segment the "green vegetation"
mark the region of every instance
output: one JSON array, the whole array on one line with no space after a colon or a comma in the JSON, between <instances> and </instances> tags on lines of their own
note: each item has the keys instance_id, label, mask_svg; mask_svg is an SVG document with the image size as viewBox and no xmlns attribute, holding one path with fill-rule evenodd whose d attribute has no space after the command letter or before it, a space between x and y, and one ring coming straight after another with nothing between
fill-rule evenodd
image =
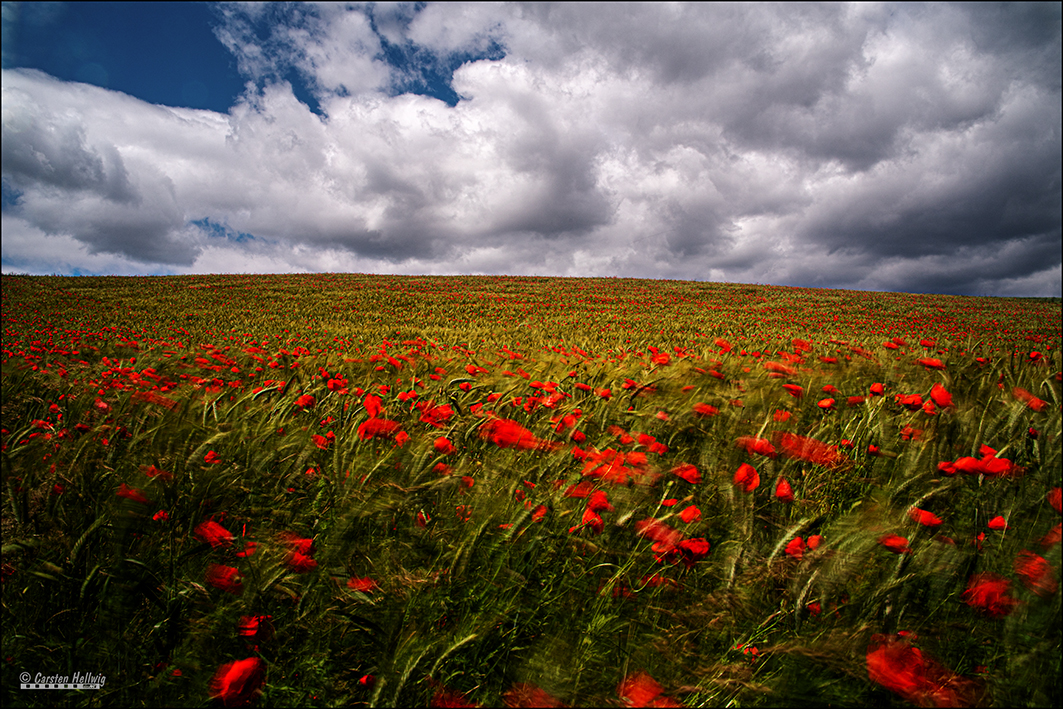
<instances>
[{"instance_id":1,"label":"green vegetation","mask_svg":"<svg viewBox=\"0 0 1063 709\"><path fill-rule=\"evenodd\" d=\"M3 277L3 704L163 706L383 706L1058 705L1060 698L1060 309L1054 302L620 279L328 275L125 278ZM100 690L21 691L16 676L104 675Z\"/></svg>"}]
</instances>

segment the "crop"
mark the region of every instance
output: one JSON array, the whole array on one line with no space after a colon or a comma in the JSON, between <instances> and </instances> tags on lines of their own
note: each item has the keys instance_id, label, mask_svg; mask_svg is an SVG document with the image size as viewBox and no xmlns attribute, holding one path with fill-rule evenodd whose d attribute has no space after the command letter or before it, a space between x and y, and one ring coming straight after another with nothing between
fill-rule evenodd
<instances>
[{"instance_id":1,"label":"crop","mask_svg":"<svg viewBox=\"0 0 1063 709\"><path fill-rule=\"evenodd\" d=\"M325 275L116 278L2 277L3 702L9 706L366 705L396 706L1059 705L1060 698L1061 337L1059 300L972 298L649 280ZM59 677L90 673L107 677L101 690L22 690L14 679L23 672Z\"/></svg>"}]
</instances>

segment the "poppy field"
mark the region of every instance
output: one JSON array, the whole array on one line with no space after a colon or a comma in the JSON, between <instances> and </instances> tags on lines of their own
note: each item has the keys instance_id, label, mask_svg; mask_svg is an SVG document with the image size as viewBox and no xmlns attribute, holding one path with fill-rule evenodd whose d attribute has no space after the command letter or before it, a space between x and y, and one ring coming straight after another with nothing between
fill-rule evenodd
<instances>
[{"instance_id":1,"label":"poppy field","mask_svg":"<svg viewBox=\"0 0 1063 709\"><path fill-rule=\"evenodd\" d=\"M980 298L651 280L319 274L310 276L2 277L3 699L4 706L1055 706L1061 702L1061 312L1059 299ZM28 690L19 682L90 674L106 678L98 690Z\"/></svg>"}]
</instances>

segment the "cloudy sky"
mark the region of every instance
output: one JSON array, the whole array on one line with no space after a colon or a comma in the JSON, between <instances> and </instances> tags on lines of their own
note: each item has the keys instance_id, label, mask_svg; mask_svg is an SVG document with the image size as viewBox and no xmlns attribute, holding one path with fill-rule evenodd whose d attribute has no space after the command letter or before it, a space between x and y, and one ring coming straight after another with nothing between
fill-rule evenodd
<instances>
[{"instance_id":1,"label":"cloudy sky","mask_svg":"<svg viewBox=\"0 0 1063 709\"><path fill-rule=\"evenodd\" d=\"M666 278L956 294L1060 296L1061 289L1061 4L851 4L394 4L4 3L3 8L2 273L137 274L334 271L409 274L497 274Z\"/></svg>"}]
</instances>

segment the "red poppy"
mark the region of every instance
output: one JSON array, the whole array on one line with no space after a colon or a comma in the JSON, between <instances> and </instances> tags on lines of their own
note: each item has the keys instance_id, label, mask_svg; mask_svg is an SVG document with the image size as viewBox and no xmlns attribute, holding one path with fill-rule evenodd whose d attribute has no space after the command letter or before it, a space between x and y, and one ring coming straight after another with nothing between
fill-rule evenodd
<instances>
[{"instance_id":1,"label":"red poppy","mask_svg":"<svg viewBox=\"0 0 1063 709\"><path fill-rule=\"evenodd\" d=\"M918 508L912 508L909 512L909 516L915 521L920 524L929 527L936 527L942 525L942 520L932 513Z\"/></svg>"},{"instance_id":2,"label":"red poppy","mask_svg":"<svg viewBox=\"0 0 1063 709\"><path fill-rule=\"evenodd\" d=\"M543 504L539 504L532 512L531 518L533 522L538 522L542 520L548 512L548 508Z\"/></svg>"},{"instance_id":3,"label":"red poppy","mask_svg":"<svg viewBox=\"0 0 1063 709\"><path fill-rule=\"evenodd\" d=\"M783 387L785 389L790 393L790 395L796 398L802 397L804 393L804 389L800 385L792 384L784 384Z\"/></svg>"},{"instance_id":4,"label":"red poppy","mask_svg":"<svg viewBox=\"0 0 1063 709\"><path fill-rule=\"evenodd\" d=\"M215 464L221 462L221 458L215 451L211 450L204 457L204 461L209 464Z\"/></svg>"},{"instance_id":5,"label":"red poppy","mask_svg":"<svg viewBox=\"0 0 1063 709\"><path fill-rule=\"evenodd\" d=\"M317 561L307 555L293 550L288 556L285 561L285 565L294 572L301 573L306 573L311 571L317 567Z\"/></svg>"},{"instance_id":6,"label":"red poppy","mask_svg":"<svg viewBox=\"0 0 1063 709\"><path fill-rule=\"evenodd\" d=\"M698 415L704 417L708 417L713 416L719 413L719 411L716 407L703 403L696 403L693 407L694 412Z\"/></svg>"},{"instance_id":7,"label":"red poppy","mask_svg":"<svg viewBox=\"0 0 1063 709\"><path fill-rule=\"evenodd\" d=\"M822 541L822 535L812 535L808 537L806 546L809 551L815 550L819 546Z\"/></svg>"},{"instance_id":8,"label":"red poppy","mask_svg":"<svg viewBox=\"0 0 1063 709\"><path fill-rule=\"evenodd\" d=\"M944 370L945 366L940 359L932 358L921 358L916 361L925 367L929 369Z\"/></svg>"},{"instance_id":9,"label":"red poppy","mask_svg":"<svg viewBox=\"0 0 1063 709\"><path fill-rule=\"evenodd\" d=\"M1059 523L1040 540L1040 544L1045 548L1049 548L1060 542L1063 537L1063 523Z\"/></svg>"},{"instance_id":10,"label":"red poppy","mask_svg":"<svg viewBox=\"0 0 1063 709\"><path fill-rule=\"evenodd\" d=\"M826 410L833 409L836 402L834 398L828 398L820 400L818 403L817 401L817 406L822 409Z\"/></svg>"},{"instance_id":11,"label":"red poppy","mask_svg":"<svg viewBox=\"0 0 1063 709\"><path fill-rule=\"evenodd\" d=\"M315 399L313 395L305 394L298 397L295 401L295 405L305 410L311 408L315 405Z\"/></svg>"},{"instance_id":12,"label":"red poppy","mask_svg":"<svg viewBox=\"0 0 1063 709\"><path fill-rule=\"evenodd\" d=\"M1019 602L1008 595L1011 581L994 573L982 573L972 576L963 595L967 604L991 617L999 617L1009 615Z\"/></svg>"},{"instance_id":13,"label":"red poppy","mask_svg":"<svg viewBox=\"0 0 1063 709\"><path fill-rule=\"evenodd\" d=\"M370 578L351 577L347 583L348 587L363 593L370 593L374 591L379 590L379 586L376 581Z\"/></svg>"},{"instance_id":14,"label":"red poppy","mask_svg":"<svg viewBox=\"0 0 1063 709\"><path fill-rule=\"evenodd\" d=\"M903 395L899 394L894 397L896 402L911 411L919 410L923 405L923 400L921 396L916 394Z\"/></svg>"},{"instance_id":15,"label":"red poppy","mask_svg":"<svg viewBox=\"0 0 1063 709\"><path fill-rule=\"evenodd\" d=\"M141 471L150 478L158 477L163 480L168 482L173 480L173 476L172 473L162 470L153 465L143 465L139 467Z\"/></svg>"},{"instance_id":16,"label":"red poppy","mask_svg":"<svg viewBox=\"0 0 1063 709\"><path fill-rule=\"evenodd\" d=\"M363 422L358 429L359 438L362 440L367 440L371 438L395 438L397 442L399 434L403 433L398 422L392 420L376 418L370 418Z\"/></svg>"},{"instance_id":17,"label":"red poppy","mask_svg":"<svg viewBox=\"0 0 1063 709\"><path fill-rule=\"evenodd\" d=\"M751 493L759 485L760 479L756 470L750 465L742 463L734 475L734 484L742 488L744 492Z\"/></svg>"},{"instance_id":18,"label":"red poppy","mask_svg":"<svg viewBox=\"0 0 1063 709\"><path fill-rule=\"evenodd\" d=\"M898 535L891 534L882 536L879 540L880 544L890 551L897 554L906 553L911 553L911 549L908 545L908 540Z\"/></svg>"},{"instance_id":19,"label":"red poppy","mask_svg":"<svg viewBox=\"0 0 1063 709\"><path fill-rule=\"evenodd\" d=\"M653 551L665 555L674 552L683 535L666 524L652 518L648 518L636 523L635 527L637 535L650 539L655 542L652 547Z\"/></svg>"},{"instance_id":20,"label":"red poppy","mask_svg":"<svg viewBox=\"0 0 1063 709\"><path fill-rule=\"evenodd\" d=\"M870 394L880 396L884 395L884 385L881 383L873 383L870 387Z\"/></svg>"},{"instance_id":21,"label":"red poppy","mask_svg":"<svg viewBox=\"0 0 1063 709\"><path fill-rule=\"evenodd\" d=\"M1056 592L1058 585L1056 580L1052 575L1052 571L1048 562L1042 557L1032 552L1024 550L1017 555L1014 563L1015 573L1020 576L1024 585L1031 591L1040 596L1047 596Z\"/></svg>"},{"instance_id":22,"label":"red poppy","mask_svg":"<svg viewBox=\"0 0 1063 709\"><path fill-rule=\"evenodd\" d=\"M695 506L691 505L684 509L680 514L680 518L686 523L692 523L701 519L701 510Z\"/></svg>"},{"instance_id":23,"label":"red poppy","mask_svg":"<svg viewBox=\"0 0 1063 709\"><path fill-rule=\"evenodd\" d=\"M682 479L693 484L697 484L701 482L701 475L699 470L692 464L683 463L673 468L671 472Z\"/></svg>"},{"instance_id":24,"label":"red poppy","mask_svg":"<svg viewBox=\"0 0 1063 709\"><path fill-rule=\"evenodd\" d=\"M931 400L938 406L942 408L947 408L953 405L952 395L939 383L935 383L931 389L930 396Z\"/></svg>"},{"instance_id":25,"label":"red poppy","mask_svg":"<svg viewBox=\"0 0 1063 709\"><path fill-rule=\"evenodd\" d=\"M239 572L236 568L217 564L213 564L208 567L206 574L206 582L210 585L223 591L236 595L240 595L243 590L242 583Z\"/></svg>"},{"instance_id":26,"label":"red poppy","mask_svg":"<svg viewBox=\"0 0 1063 709\"><path fill-rule=\"evenodd\" d=\"M788 555L798 560L802 559L806 544L804 540L800 537L796 537L788 543L784 551Z\"/></svg>"},{"instance_id":27,"label":"red poppy","mask_svg":"<svg viewBox=\"0 0 1063 709\"><path fill-rule=\"evenodd\" d=\"M775 432L774 437L775 443L783 454L789 457L807 461L829 467L843 463L847 459L839 451L837 447L825 444L815 439L786 432Z\"/></svg>"},{"instance_id":28,"label":"red poppy","mask_svg":"<svg viewBox=\"0 0 1063 709\"><path fill-rule=\"evenodd\" d=\"M788 503L792 503L795 498L790 483L784 478L780 478L775 489L775 497L781 502Z\"/></svg>"},{"instance_id":29,"label":"red poppy","mask_svg":"<svg viewBox=\"0 0 1063 709\"><path fill-rule=\"evenodd\" d=\"M596 512L614 511L614 507L609 502L606 493L601 490L596 490L591 494L587 504L587 508Z\"/></svg>"},{"instance_id":30,"label":"red poppy","mask_svg":"<svg viewBox=\"0 0 1063 709\"><path fill-rule=\"evenodd\" d=\"M150 500L144 496L140 490L135 488L129 487L126 483L121 483L117 495L124 498L143 504L150 504Z\"/></svg>"},{"instance_id":31,"label":"red poppy","mask_svg":"<svg viewBox=\"0 0 1063 709\"><path fill-rule=\"evenodd\" d=\"M457 451L456 449L450 441L445 437L437 437L434 442L433 446L436 452L443 454L451 454Z\"/></svg>"},{"instance_id":32,"label":"red poppy","mask_svg":"<svg viewBox=\"0 0 1063 709\"><path fill-rule=\"evenodd\" d=\"M604 521L600 514L588 507L584 512L582 519L580 524L570 528L569 533L574 533L578 530L584 527L588 527L596 534L601 534L604 530Z\"/></svg>"},{"instance_id":33,"label":"red poppy","mask_svg":"<svg viewBox=\"0 0 1063 709\"><path fill-rule=\"evenodd\" d=\"M872 638L866 654L867 671L870 680L894 692L913 704L939 707L970 706L977 702L980 687L974 682L959 676L947 669L936 660L926 656L902 637L875 634Z\"/></svg>"},{"instance_id":34,"label":"red poppy","mask_svg":"<svg viewBox=\"0 0 1063 709\"><path fill-rule=\"evenodd\" d=\"M515 421L507 419L492 418L480 428L481 437L489 440L501 448L515 448L519 450L550 450L555 449L557 445L547 441L539 440L528 430Z\"/></svg>"},{"instance_id":35,"label":"red poppy","mask_svg":"<svg viewBox=\"0 0 1063 709\"><path fill-rule=\"evenodd\" d=\"M271 622L273 616L269 615L262 615L260 616L242 616L237 628L238 635L249 639L249 642L265 642L272 638L273 634L273 630Z\"/></svg>"},{"instance_id":36,"label":"red poppy","mask_svg":"<svg viewBox=\"0 0 1063 709\"><path fill-rule=\"evenodd\" d=\"M1019 387L1014 387L1012 393L1015 398L1023 402L1032 410L1039 413L1044 411L1047 407L1047 402L1035 396L1029 392Z\"/></svg>"},{"instance_id":37,"label":"red poppy","mask_svg":"<svg viewBox=\"0 0 1063 709\"><path fill-rule=\"evenodd\" d=\"M776 449L767 439L745 436L736 439L736 446L743 449L748 453L761 455L772 458L776 458Z\"/></svg>"},{"instance_id":38,"label":"red poppy","mask_svg":"<svg viewBox=\"0 0 1063 709\"><path fill-rule=\"evenodd\" d=\"M777 409L773 415L773 420L776 422L785 422L792 417L792 413L788 411Z\"/></svg>"},{"instance_id":39,"label":"red poppy","mask_svg":"<svg viewBox=\"0 0 1063 709\"><path fill-rule=\"evenodd\" d=\"M225 707L238 707L247 705L258 697L265 682L266 674L264 661L257 657L253 657L242 660L225 664L220 666L210 683L211 697L220 699Z\"/></svg>"},{"instance_id":40,"label":"red poppy","mask_svg":"<svg viewBox=\"0 0 1063 709\"><path fill-rule=\"evenodd\" d=\"M372 419L378 417L382 411L382 402L379 396L370 394L366 396L364 402L364 406L368 415Z\"/></svg>"},{"instance_id":41,"label":"red poppy","mask_svg":"<svg viewBox=\"0 0 1063 709\"><path fill-rule=\"evenodd\" d=\"M503 694L503 701L506 707L517 708L538 708L551 709L565 706L562 702L534 684L526 683L516 683Z\"/></svg>"},{"instance_id":42,"label":"red poppy","mask_svg":"<svg viewBox=\"0 0 1063 709\"><path fill-rule=\"evenodd\" d=\"M995 531L1002 531L1008 529L1007 523L1004 517L999 515L988 521L987 527Z\"/></svg>"},{"instance_id":43,"label":"red poppy","mask_svg":"<svg viewBox=\"0 0 1063 709\"><path fill-rule=\"evenodd\" d=\"M1046 495L1046 498L1049 503L1056 512L1063 514L1063 488L1055 487Z\"/></svg>"},{"instance_id":44,"label":"red poppy","mask_svg":"<svg viewBox=\"0 0 1063 709\"><path fill-rule=\"evenodd\" d=\"M210 543L212 547L229 546L232 544L234 538L232 534L218 523L212 520L208 520L197 526L194 531L195 535L205 542Z\"/></svg>"},{"instance_id":45,"label":"red poppy","mask_svg":"<svg viewBox=\"0 0 1063 709\"><path fill-rule=\"evenodd\" d=\"M663 689L647 672L641 671L626 676L617 687L617 694L627 707L681 707L682 705L669 697L663 695Z\"/></svg>"}]
</instances>

